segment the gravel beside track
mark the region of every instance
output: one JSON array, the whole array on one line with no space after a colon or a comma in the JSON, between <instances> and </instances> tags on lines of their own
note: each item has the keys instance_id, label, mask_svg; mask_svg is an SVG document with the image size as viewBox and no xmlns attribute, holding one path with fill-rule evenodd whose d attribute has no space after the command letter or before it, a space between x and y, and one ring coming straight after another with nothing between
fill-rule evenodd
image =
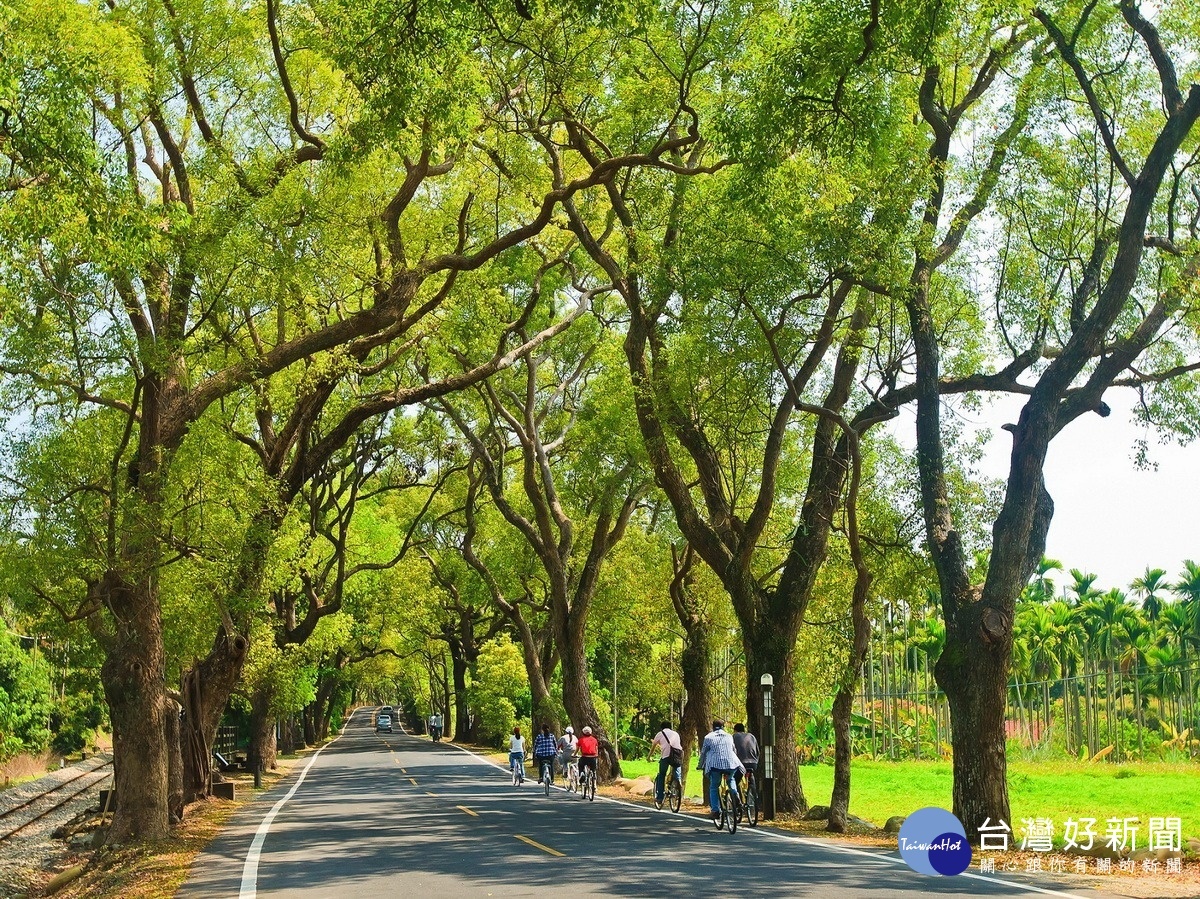
<instances>
[{"instance_id":1,"label":"gravel beside track","mask_svg":"<svg viewBox=\"0 0 1200 899\"><path fill-rule=\"evenodd\" d=\"M0 899L23 896L40 873L57 869L76 851L65 841L52 835L55 831L85 814L97 811L99 789L112 787L111 767L107 768L107 776L100 776L100 770L111 764L111 754L103 753L54 771L40 778L0 792L0 834L4 834L55 803L83 788L79 794L18 833L0 840ZM49 792L73 779L81 778L55 793ZM28 807L17 809L33 798ZM98 772L91 777L83 776L91 772ZM36 798L49 793L44 800Z\"/></svg>"}]
</instances>

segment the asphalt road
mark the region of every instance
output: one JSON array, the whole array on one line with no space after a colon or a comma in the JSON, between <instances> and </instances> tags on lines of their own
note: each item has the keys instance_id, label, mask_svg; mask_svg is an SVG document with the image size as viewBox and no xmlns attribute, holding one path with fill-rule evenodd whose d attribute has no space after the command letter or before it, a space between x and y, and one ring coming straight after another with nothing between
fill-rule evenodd
<instances>
[{"instance_id":1,"label":"asphalt road","mask_svg":"<svg viewBox=\"0 0 1200 899\"><path fill-rule=\"evenodd\" d=\"M342 735L286 782L241 811L195 866L178 897L317 897L534 896L554 890L575 895L639 896L708 895L857 897L1080 896L1096 894L1069 889L1046 879L1030 883L969 873L956 877L929 877L911 871L896 854L843 848L824 842L787 836L764 827L720 833L703 818L598 798L593 803L557 790L545 796L535 777L514 788L507 772L457 747L401 734L374 734L369 709L354 714Z\"/></svg>"}]
</instances>

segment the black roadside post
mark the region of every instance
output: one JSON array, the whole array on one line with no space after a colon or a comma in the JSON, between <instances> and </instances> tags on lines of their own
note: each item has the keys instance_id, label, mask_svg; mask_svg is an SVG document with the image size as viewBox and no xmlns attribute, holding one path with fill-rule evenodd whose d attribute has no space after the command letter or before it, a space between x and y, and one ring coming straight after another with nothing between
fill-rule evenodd
<instances>
[{"instance_id":1,"label":"black roadside post","mask_svg":"<svg viewBox=\"0 0 1200 899\"><path fill-rule=\"evenodd\" d=\"M762 803L764 820L773 820L775 815L775 789L773 771L773 749L775 741L775 726L772 701L773 679L772 674L764 673L760 679L763 702L763 719L761 739L762 749Z\"/></svg>"}]
</instances>

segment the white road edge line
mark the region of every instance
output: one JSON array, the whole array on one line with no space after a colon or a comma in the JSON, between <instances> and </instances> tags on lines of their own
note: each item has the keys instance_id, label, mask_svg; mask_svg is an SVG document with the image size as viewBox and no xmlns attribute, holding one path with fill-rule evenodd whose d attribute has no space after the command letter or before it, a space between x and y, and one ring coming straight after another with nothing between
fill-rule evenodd
<instances>
[{"instance_id":1,"label":"white road edge line","mask_svg":"<svg viewBox=\"0 0 1200 899\"><path fill-rule=\"evenodd\" d=\"M286 802L291 799L303 782L308 772L323 750L332 745L346 732L348 726L355 716L353 712L337 737L317 750L302 771L297 780L285 796L278 800L260 823L246 857L240 886L239 899L256 899L257 882L257 873L262 847L273 821Z\"/></svg>"}]
</instances>

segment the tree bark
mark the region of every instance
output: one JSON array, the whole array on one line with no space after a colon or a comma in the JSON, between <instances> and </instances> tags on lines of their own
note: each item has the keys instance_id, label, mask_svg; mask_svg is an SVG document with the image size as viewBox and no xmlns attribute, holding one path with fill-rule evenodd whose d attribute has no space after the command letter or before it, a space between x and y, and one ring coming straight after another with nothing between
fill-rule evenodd
<instances>
[{"instance_id":1,"label":"tree bark","mask_svg":"<svg viewBox=\"0 0 1200 899\"><path fill-rule=\"evenodd\" d=\"M222 623L207 656L192 666L182 677L181 693L184 715L181 725L181 743L184 768L183 786L185 804L210 795L213 773L211 763L213 742L228 700L240 677L250 643L242 634L232 632Z\"/></svg>"},{"instance_id":2,"label":"tree bark","mask_svg":"<svg viewBox=\"0 0 1200 899\"><path fill-rule=\"evenodd\" d=\"M168 752L165 740L167 704L160 608L152 581L131 585L111 580L107 594L113 612L114 631L106 641L106 655L100 674L114 731L114 790L119 800L108 835L109 843L121 843L132 840L162 840L169 835L168 778Z\"/></svg>"},{"instance_id":3,"label":"tree bark","mask_svg":"<svg viewBox=\"0 0 1200 899\"><path fill-rule=\"evenodd\" d=\"M274 770L277 766L277 753L276 720L271 708L274 697L270 690L258 690L251 696L251 730L248 756L253 770L254 766L261 764L263 770Z\"/></svg>"}]
</instances>

